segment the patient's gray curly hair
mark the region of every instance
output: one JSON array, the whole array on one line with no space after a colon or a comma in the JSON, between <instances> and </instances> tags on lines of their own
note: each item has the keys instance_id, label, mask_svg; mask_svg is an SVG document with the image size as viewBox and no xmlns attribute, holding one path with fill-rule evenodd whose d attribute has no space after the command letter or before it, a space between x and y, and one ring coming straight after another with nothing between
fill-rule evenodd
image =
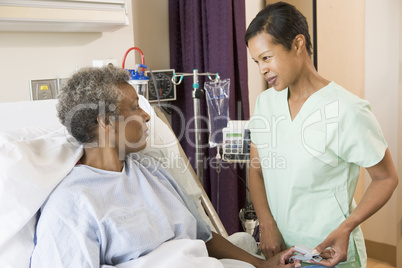
<instances>
[{"instance_id":1,"label":"patient's gray curly hair","mask_svg":"<svg viewBox=\"0 0 402 268\"><path fill-rule=\"evenodd\" d=\"M68 131L79 143L84 144L96 142L98 121L97 120L98 116L104 117L107 124L110 118L116 118L119 114L119 105L121 98L121 94L118 86L125 83L129 80L129 76L128 72L120 68L109 66L107 67L97 68L89 67L81 69L71 77L61 89L58 99L57 109L59 118L62 124L66 127Z\"/></svg>"}]
</instances>

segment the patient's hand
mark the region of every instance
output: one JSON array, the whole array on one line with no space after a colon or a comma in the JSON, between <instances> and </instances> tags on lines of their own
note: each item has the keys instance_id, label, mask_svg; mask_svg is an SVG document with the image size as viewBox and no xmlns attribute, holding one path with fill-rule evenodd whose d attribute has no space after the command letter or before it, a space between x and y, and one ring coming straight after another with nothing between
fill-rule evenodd
<instances>
[{"instance_id":1,"label":"patient's hand","mask_svg":"<svg viewBox=\"0 0 402 268\"><path fill-rule=\"evenodd\" d=\"M289 259L293 254L295 252L294 247L292 247L266 260L262 266L260 267L264 267L266 268L271 267L269 268L278 267L285 267L289 268L294 267L301 267L301 263L299 262L288 264Z\"/></svg>"},{"instance_id":2,"label":"patient's hand","mask_svg":"<svg viewBox=\"0 0 402 268\"><path fill-rule=\"evenodd\" d=\"M261 230L260 235L260 249L261 251L267 259L272 257L285 250L286 248L283 238L277 226L276 227L276 223L272 223L264 226L264 229L259 229Z\"/></svg>"}]
</instances>

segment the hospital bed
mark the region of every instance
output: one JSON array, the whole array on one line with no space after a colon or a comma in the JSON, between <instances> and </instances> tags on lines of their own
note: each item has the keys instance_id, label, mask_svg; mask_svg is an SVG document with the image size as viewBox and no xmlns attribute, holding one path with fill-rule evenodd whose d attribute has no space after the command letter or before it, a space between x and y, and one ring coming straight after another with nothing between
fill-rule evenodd
<instances>
[{"instance_id":1,"label":"hospital bed","mask_svg":"<svg viewBox=\"0 0 402 268\"><path fill-rule=\"evenodd\" d=\"M1 267L29 267L29 259L34 246L33 239L38 210L51 192L68 173L81 157L83 149L67 132L58 120L55 106L58 100L45 100L8 103L0 103L0 232L0 261ZM169 159L175 162L165 167L177 181L197 203L201 214L212 230L228 238L228 240L251 253L257 253L257 246L253 238L246 233L239 233L228 235L209 199L198 180L174 133L169 126L165 117L158 109L154 109L144 97L140 96L140 105L151 117L149 124L150 133L147 148L142 152L158 160Z\"/></svg>"}]
</instances>

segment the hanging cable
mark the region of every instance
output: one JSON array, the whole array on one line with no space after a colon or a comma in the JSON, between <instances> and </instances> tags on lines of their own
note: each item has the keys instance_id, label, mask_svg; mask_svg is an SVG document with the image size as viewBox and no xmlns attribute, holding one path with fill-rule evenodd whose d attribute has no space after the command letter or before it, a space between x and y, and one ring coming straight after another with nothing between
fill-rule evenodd
<instances>
[{"instance_id":1,"label":"hanging cable","mask_svg":"<svg viewBox=\"0 0 402 268\"><path fill-rule=\"evenodd\" d=\"M236 172L229 163L229 167L231 171L235 174L240 181L242 181L247 191L250 192L250 191L245 180L240 176L236 173Z\"/></svg>"},{"instance_id":2,"label":"hanging cable","mask_svg":"<svg viewBox=\"0 0 402 268\"><path fill-rule=\"evenodd\" d=\"M152 78L153 83L155 92L157 97L158 105L159 109L162 110L162 108L160 98L160 94L158 88L157 90L157 85L155 77L153 74L152 70L149 67L148 69Z\"/></svg>"}]
</instances>

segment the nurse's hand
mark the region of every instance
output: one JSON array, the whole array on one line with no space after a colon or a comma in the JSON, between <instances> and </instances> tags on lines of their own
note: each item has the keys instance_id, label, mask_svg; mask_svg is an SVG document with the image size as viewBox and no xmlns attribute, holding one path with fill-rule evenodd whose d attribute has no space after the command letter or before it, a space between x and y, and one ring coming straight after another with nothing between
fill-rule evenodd
<instances>
[{"instance_id":1,"label":"nurse's hand","mask_svg":"<svg viewBox=\"0 0 402 268\"><path fill-rule=\"evenodd\" d=\"M260 249L261 251L267 259L272 257L285 250L286 248L283 238L275 222L273 222L273 223L265 225L262 228L260 225Z\"/></svg>"},{"instance_id":2,"label":"nurse's hand","mask_svg":"<svg viewBox=\"0 0 402 268\"><path fill-rule=\"evenodd\" d=\"M282 267L291 268L295 267L296 268L301 267L301 265L300 261L293 263L289 264L289 259L294 253L295 252L294 247L292 247L266 260L262 266L257 266L257 268L265 268Z\"/></svg>"},{"instance_id":3,"label":"nurse's hand","mask_svg":"<svg viewBox=\"0 0 402 268\"><path fill-rule=\"evenodd\" d=\"M318 263L314 262L316 264L322 265L328 267L333 267L339 263L339 262L343 262L347 260L347 254L349 242L350 232L339 227L331 232L325 240L319 245L314 249L318 252L316 253L321 252L320 256L324 259Z\"/></svg>"}]
</instances>

